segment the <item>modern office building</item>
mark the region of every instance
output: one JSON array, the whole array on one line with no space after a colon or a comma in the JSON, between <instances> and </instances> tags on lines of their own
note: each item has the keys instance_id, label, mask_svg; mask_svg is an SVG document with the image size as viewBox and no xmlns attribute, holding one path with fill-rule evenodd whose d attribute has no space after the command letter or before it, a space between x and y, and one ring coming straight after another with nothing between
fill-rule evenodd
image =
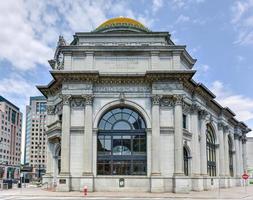
<instances>
[{"instance_id":1,"label":"modern office building","mask_svg":"<svg viewBox=\"0 0 253 200\"><path fill-rule=\"evenodd\" d=\"M47 99L47 135L48 139L47 166L46 174L43 180L51 185L56 185L57 191L83 190L83 186L88 186L89 191L127 191L172 192L183 193L193 190L198 191L211 189L219 186L224 187L241 186L241 176L246 167L246 133L251 130L243 123L235 119L235 115L229 108L221 106L215 99L215 95L202 84L193 81L195 60L190 56L184 45L177 45L173 43L168 32L152 32L139 22L128 18L119 17L107 21L91 32L76 33L72 42L68 45L62 36L59 40L54 59L49 61L52 68L51 74L54 78L47 86L37 86Z\"/></svg>"},{"instance_id":2,"label":"modern office building","mask_svg":"<svg viewBox=\"0 0 253 200\"><path fill-rule=\"evenodd\" d=\"M42 173L43 175L45 171L46 157L46 137L45 133L46 123L46 98L43 96L36 96L34 97L30 97L30 103L26 108L26 128L25 145L25 149L24 164L33 167L33 173L32 177L35 178L35 177L40 178Z\"/></svg>"},{"instance_id":3,"label":"modern office building","mask_svg":"<svg viewBox=\"0 0 253 200\"><path fill-rule=\"evenodd\" d=\"M0 95L0 169L0 178L7 179L19 179L19 174L21 154L21 143L22 121L22 114L17 106L12 103L6 99Z\"/></svg>"}]
</instances>

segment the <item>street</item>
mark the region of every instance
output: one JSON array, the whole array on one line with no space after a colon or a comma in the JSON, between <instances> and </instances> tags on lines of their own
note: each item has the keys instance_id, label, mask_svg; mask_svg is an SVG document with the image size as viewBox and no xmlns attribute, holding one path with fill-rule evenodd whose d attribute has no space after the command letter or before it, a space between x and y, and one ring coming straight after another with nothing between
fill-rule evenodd
<instances>
[{"instance_id":1,"label":"street","mask_svg":"<svg viewBox=\"0 0 253 200\"><path fill-rule=\"evenodd\" d=\"M220 199L240 199L253 200L253 186L247 186L247 188L242 187L238 187L232 188L208 191L198 192L191 192L188 194L163 193L133 192L98 192L88 193L88 196L84 197L82 192L54 192L46 190L39 188L34 188L29 187L20 189L0 190L0 200L61 200L74 200L85 199L89 200L98 199L102 200L113 199L122 199L126 200L135 199L141 200L154 199L154 200L167 199L171 200L176 199L203 199L207 200Z\"/></svg>"}]
</instances>

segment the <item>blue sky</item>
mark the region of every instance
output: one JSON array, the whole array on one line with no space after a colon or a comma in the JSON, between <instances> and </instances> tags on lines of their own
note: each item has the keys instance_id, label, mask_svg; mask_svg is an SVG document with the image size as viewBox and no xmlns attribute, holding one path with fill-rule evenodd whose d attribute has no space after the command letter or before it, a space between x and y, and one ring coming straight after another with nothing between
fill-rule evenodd
<instances>
[{"instance_id":1,"label":"blue sky","mask_svg":"<svg viewBox=\"0 0 253 200\"><path fill-rule=\"evenodd\" d=\"M122 1L104 0L93 1L79 0L72 1L54 0L33 1L27 0L9 0L0 2L0 94L7 98L21 108L24 114L25 107L29 102L29 96L40 94L34 86L40 84L47 84L50 80L48 60L53 58L55 48L59 35L63 35L69 43L72 39L72 35L76 32L93 30L101 23L112 17L124 16L139 20L150 29L154 31L168 31L172 36L173 41L177 44L185 44L190 54L198 60L194 67L198 71L194 79L205 84L215 93L219 102L224 106L230 107L237 115L237 119L245 121L249 126L253 128L253 86L252 82L253 68L252 62L253 50L253 0L144 0L126 0Z\"/></svg>"}]
</instances>

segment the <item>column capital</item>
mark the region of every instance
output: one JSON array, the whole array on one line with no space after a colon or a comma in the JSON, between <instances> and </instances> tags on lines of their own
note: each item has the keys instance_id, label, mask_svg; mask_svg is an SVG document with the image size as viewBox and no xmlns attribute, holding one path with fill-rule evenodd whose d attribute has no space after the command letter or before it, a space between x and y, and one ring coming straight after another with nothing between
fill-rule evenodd
<instances>
[{"instance_id":1,"label":"column capital","mask_svg":"<svg viewBox=\"0 0 253 200\"><path fill-rule=\"evenodd\" d=\"M197 114L200 110L200 106L195 103L193 103L190 107L190 113L195 114Z\"/></svg>"},{"instance_id":2,"label":"column capital","mask_svg":"<svg viewBox=\"0 0 253 200\"><path fill-rule=\"evenodd\" d=\"M53 105L47 105L47 115L53 115L55 110L55 106Z\"/></svg>"},{"instance_id":3,"label":"column capital","mask_svg":"<svg viewBox=\"0 0 253 200\"><path fill-rule=\"evenodd\" d=\"M242 138L242 143L245 144L246 144L247 140L246 135L243 135Z\"/></svg>"},{"instance_id":4,"label":"column capital","mask_svg":"<svg viewBox=\"0 0 253 200\"><path fill-rule=\"evenodd\" d=\"M92 105L93 101L94 95L90 94L86 94L81 96L85 99L85 105Z\"/></svg>"},{"instance_id":5,"label":"column capital","mask_svg":"<svg viewBox=\"0 0 253 200\"><path fill-rule=\"evenodd\" d=\"M179 94L177 94L173 95L173 96L175 103L175 105L182 105L183 101L183 95Z\"/></svg>"},{"instance_id":6,"label":"column capital","mask_svg":"<svg viewBox=\"0 0 253 200\"><path fill-rule=\"evenodd\" d=\"M69 105L70 101L71 95L62 94L59 96L62 100L63 105Z\"/></svg>"},{"instance_id":7,"label":"column capital","mask_svg":"<svg viewBox=\"0 0 253 200\"><path fill-rule=\"evenodd\" d=\"M199 115L201 120L205 120L208 114L208 111L204 109L202 109L199 111Z\"/></svg>"},{"instance_id":8,"label":"column capital","mask_svg":"<svg viewBox=\"0 0 253 200\"><path fill-rule=\"evenodd\" d=\"M161 96L162 95L152 95L151 98L152 100L152 104L155 105L159 105L160 104Z\"/></svg>"}]
</instances>

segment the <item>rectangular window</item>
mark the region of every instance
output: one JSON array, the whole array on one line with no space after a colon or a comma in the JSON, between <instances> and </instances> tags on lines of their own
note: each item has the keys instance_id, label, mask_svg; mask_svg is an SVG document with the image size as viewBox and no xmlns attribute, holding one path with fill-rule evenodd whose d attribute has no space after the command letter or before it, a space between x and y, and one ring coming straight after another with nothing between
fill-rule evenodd
<instances>
[{"instance_id":1,"label":"rectangular window","mask_svg":"<svg viewBox=\"0 0 253 200\"><path fill-rule=\"evenodd\" d=\"M187 129L187 115L183 114L183 128L186 129Z\"/></svg>"}]
</instances>

